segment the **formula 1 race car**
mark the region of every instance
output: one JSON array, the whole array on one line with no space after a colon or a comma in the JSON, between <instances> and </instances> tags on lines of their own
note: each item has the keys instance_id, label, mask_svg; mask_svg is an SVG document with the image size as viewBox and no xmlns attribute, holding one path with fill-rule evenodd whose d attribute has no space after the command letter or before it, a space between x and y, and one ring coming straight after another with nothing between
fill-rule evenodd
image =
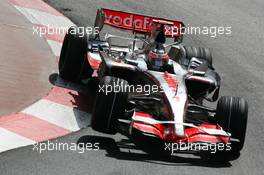
<instances>
[{"instance_id":1,"label":"formula 1 race car","mask_svg":"<svg viewBox=\"0 0 264 175\"><path fill-rule=\"evenodd\" d=\"M97 79L99 83L91 121L92 128L97 131L108 134L114 134L118 132L141 142L145 140L153 140L160 143L185 143L186 150L196 143L203 145L217 144L222 143L230 154L239 153L244 144L247 124L248 110L248 104L243 98L227 96L219 97L219 93L221 81L220 77L213 67L211 51L206 48L183 46L182 43L184 26L182 22L119 11L99 8L95 22L95 27L100 32L91 34L81 35L77 32L77 27L71 27L65 37L62 48L59 63L59 73L63 79L82 83L91 79ZM106 34L102 37L102 31L104 24L125 31L129 31L133 37ZM217 102L217 107L213 108L203 104ZM166 44L166 40L171 40L171 44ZM114 40L118 40L118 44L114 44Z\"/></svg>"}]
</instances>

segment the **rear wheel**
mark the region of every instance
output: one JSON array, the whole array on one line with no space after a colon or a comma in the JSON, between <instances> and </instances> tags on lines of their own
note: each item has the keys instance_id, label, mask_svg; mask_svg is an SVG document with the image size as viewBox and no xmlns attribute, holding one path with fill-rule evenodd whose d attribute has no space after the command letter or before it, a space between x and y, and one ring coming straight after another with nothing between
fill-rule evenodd
<instances>
[{"instance_id":1,"label":"rear wheel","mask_svg":"<svg viewBox=\"0 0 264 175\"><path fill-rule=\"evenodd\" d=\"M93 70L89 64L86 58L87 58L87 50L88 44L86 35L82 35L77 32L77 27L70 27L64 39L61 51L59 62L59 72L61 77L66 80L71 81L79 81L82 79L86 78L90 78L93 72Z\"/></svg>"},{"instance_id":2,"label":"rear wheel","mask_svg":"<svg viewBox=\"0 0 264 175\"><path fill-rule=\"evenodd\" d=\"M217 105L216 119L219 125L226 131L230 133L231 133L231 139L232 137L231 143L231 147L232 147L231 151L234 153L239 153L239 151L243 148L245 139L247 125L248 111L248 105L245 99L237 97L232 97L226 96L220 98Z\"/></svg>"},{"instance_id":3,"label":"rear wheel","mask_svg":"<svg viewBox=\"0 0 264 175\"><path fill-rule=\"evenodd\" d=\"M185 46L183 47L184 49L185 54L185 58L190 60L193 56L194 57L202 59L205 59L208 63L208 64L211 68L213 63L212 59L212 55L211 51L207 48L195 47L189 46Z\"/></svg>"},{"instance_id":4,"label":"rear wheel","mask_svg":"<svg viewBox=\"0 0 264 175\"><path fill-rule=\"evenodd\" d=\"M118 117L122 117L123 116L125 112L125 108L127 104L128 98L128 92L124 89L128 86L128 82L122 79L114 77L108 76L104 76L99 84L99 88L103 86L104 92L101 88L97 93L97 95L92 115L91 125L94 130L104 133L111 134L115 134L117 133L116 126ZM106 93L106 88L109 92Z\"/></svg>"}]
</instances>

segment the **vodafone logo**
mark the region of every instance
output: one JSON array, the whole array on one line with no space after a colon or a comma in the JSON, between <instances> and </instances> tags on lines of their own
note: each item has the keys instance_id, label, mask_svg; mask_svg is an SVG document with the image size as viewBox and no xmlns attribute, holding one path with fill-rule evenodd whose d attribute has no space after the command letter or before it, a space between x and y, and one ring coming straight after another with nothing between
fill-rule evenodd
<instances>
[{"instance_id":1,"label":"vodafone logo","mask_svg":"<svg viewBox=\"0 0 264 175\"><path fill-rule=\"evenodd\" d=\"M121 16L113 16L115 15L105 13L105 22L109 24L113 24L113 25L122 27L131 28L141 29L145 30L148 29L148 25L150 24L150 18L146 17L142 17L142 19L138 18L137 20L136 17L136 16L131 14L127 17Z\"/></svg>"}]
</instances>

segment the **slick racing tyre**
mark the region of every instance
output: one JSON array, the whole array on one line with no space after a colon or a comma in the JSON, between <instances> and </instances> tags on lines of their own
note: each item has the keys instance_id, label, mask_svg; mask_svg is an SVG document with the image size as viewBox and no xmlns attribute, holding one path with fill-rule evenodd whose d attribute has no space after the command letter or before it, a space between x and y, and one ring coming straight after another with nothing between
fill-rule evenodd
<instances>
[{"instance_id":1,"label":"slick racing tyre","mask_svg":"<svg viewBox=\"0 0 264 175\"><path fill-rule=\"evenodd\" d=\"M104 90L98 90L97 95L94 106L92 115L91 124L92 128L97 131L108 134L115 134L117 133L116 126L118 117L122 117L123 116L125 112L125 108L127 104L128 98L128 92L124 89L128 86L128 82L122 79L121 79L114 77L108 76L104 76L100 82L99 87L103 87ZM106 92L106 90L107 89L110 91ZM111 91L108 89L112 88ZM113 89L116 88L115 90Z\"/></svg>"},{"instance_id":2,"label":"slick racing tyre","mask_svg":"<svg viewBox=\"0 0 264 175\"><path fill-rule=\"evenodd\" d=\"M239 151L243 148L245 139L247 125L248 113L248 105L245 99L237 97L233 97L225 96L220 98L217 105L216 116L216 120L221 127L226 131L230 133L231 133L231 151L234 153L239 153ZM237 140L232 140L235 139Z\"/></svg>"},{"instance_id":3,"label":"slick racing tyre","mask_svg":"<svg viewBox=\"0 0 264 175\"><path fill-rule=\"evenodd\" d=\"M66 80L71 81L79 81L86 78L90 78L93 72L93 70L89 64L89 63L86 58L87 58L87 49L88 45L87 36L85 35L81 35L81 34L77 32L77 27L70 27L64 39L60 55L59 62L59 72L61 77Z\"/></svg>"},{"instance_id":4,"label":"slick racing tyre","mask_svg":"<svg viewBox=\"0 0 264 175\"><path fill-rule=\"evenodd\" d=\"M201 59L205 59L207 62L208 63L209 67L213 67L212 65L213 63L212 58L212 54L208 48L195 47L189 46L183 46L182 50L183 54L184 57L189 60L193 57L199 58Z\"/></svg>"}]
</instances>

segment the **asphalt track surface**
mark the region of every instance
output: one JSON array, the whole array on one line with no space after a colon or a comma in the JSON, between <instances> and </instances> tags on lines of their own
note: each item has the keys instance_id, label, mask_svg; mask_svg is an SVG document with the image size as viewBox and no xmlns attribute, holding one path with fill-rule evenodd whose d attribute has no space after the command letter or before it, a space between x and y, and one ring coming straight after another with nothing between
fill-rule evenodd
<instances>
[{"instance_id":1,"label":"asphalt track surface","mask_svg":"<svg viewBox=\"0 0 264 175\"><path fill-rule=\"evenodd\" d=\"M9 4L2 2L0 8L0 33L1 37L0 46L0 82L0 116L19 111L46 95L47 91L51 88L50 84L46 82L51 72L56 70L56 65L55 56L53 56L46 42L37 36L32 34L32 24L27 20L15 9ZM45 60L45 64L43 64L43 60ZM12 16L8 18L7 16Z\"/></svg>"},{"instance_id":2,"label":"asphalt track surface","mask_svg":"<svg viewBox=\"0 0 264 175\"><path fill-rule=\"evenodd\" d=\"M151 157L139 151L133 149L130 144L126 144L126 138L119 135L113 136L104 135L93 131L89 128L65 137L59 139L55 142L71 143L91 141L91 136L101 136L96 139L100 141L101 149L98 151L87 151L82 154L72 151L47 151L41 154L32 150L32 146L6 152L0 155L0 166L1 174L52 174L56 175L79 174L107 174L111 175L126 174L197 174L239 174L243 175L252 174L256 175L264 174L264 155L263 151L264 143L263 129L264 123L263 115L264 111L264 98L263 94L264 90L264 56L263 52L264 40L264 23L263 19L264 15L264 1L260 0L247 1L247 0L226 1L214 0L193 1L189 0L182 1L176 0L146 0L129 1L125 0L119 1L63 0L57 1L53 0L49 0L49 3L67 16L77 24L86 26L93 25L93 21L96 13L96 9L102 7L107 7L152 15L181 20L188 24L195 26L232 26L232 36L220 36L216 38L212 38L208 36L200 35L186 37L186 44L202 46L213 48L214 61L214 65L222 77L223 81L222 92L223 95L232 95L245 97L248 101L250 105L249 117L247 135L245 146L239 159L227 163L215 162L210 159L204 160L194 157L183 155L169 159Z\"/></svg>"}]
</instances>

